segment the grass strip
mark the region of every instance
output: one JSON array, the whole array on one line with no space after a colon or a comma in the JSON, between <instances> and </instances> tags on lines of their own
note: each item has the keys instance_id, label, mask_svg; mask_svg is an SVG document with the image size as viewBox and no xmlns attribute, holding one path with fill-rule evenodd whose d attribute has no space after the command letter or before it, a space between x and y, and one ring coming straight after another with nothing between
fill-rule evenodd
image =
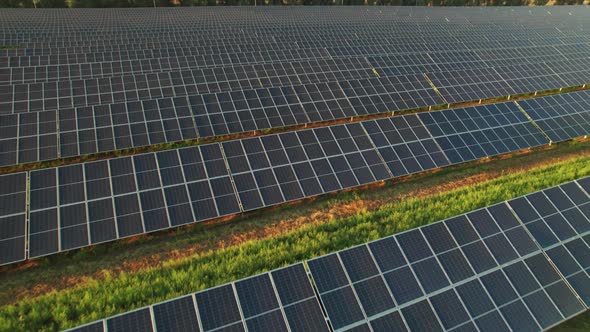
<instances>
[{"instance_id":1,"label":"grass strip","mask_svg":"<svg viewBox=\"0 0 590 332\"><path fill-rule=\"evenodd\" d=\"M366 211L344 218L338 218L318 225L312 224L269 238L248 241L239 245L197 254L164 262L156 268L148 268L133 272L123 272L115 275L106 270L101 280L90 278L82 285L19 301L12 305L5 305L0 308L0 331L36 330L50 331L71 327L160 301L203 289L372 240L459 214L584 176L590 175L590 157L584 156L528 170L500 176L474 185L437 193L423 197L409 198L385 205L373 211Z\"/></svg>"},{"instance_id":2,"label":"grass strip","mask_svg":"<svg viewBox=\"0 0 590 332\"><path fill-rule=\"evenodd\" d=\"M590 331L590 311L587 311L549 330L549 331L554 332L577 332Z\"/></svg>"}]
</instances>

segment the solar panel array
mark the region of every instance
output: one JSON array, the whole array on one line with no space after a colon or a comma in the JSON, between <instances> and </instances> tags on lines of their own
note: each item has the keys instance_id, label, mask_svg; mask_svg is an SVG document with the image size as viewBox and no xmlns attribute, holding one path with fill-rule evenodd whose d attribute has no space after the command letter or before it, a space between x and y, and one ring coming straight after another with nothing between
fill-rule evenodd
<instances>
[{"instance_id":1,"label":"solar panel array","mask_svg":"<svg viewBox=\"0 0 590 332\"><path fill-rule=\"evenodd\" d=\"M106 10L0 11L0 167L158 145L161 151L0 175L0 265L7 264L182 225L205 221L428 170L589 135L590 127L590 92L584 91L526 100L403 115L344 124L325 124L333 121L558 89L590 83L589 6L577 6L575 11L568 8L437 8L355 7L126 9ZM544 330L588 309L590 302L590 178L586 178L383 239L89 324L78 330L107 331L241 331ZM173 149L163 144L319 124L324 126Z\"/></svg>"},{"instance_id":2,"label":"solar panel array","mask_svg":"<svg viewBox=\"0 0 590 332\"><path fill-rule=\"evenodd\" d=\"M30 171L12 175L23 179L29 176L29 188L24 180L7 188L7 198L21 193L29 206L22 216L22 230L26 233L3 244L12 247L0 256L0 263L5 264L187 224L228 216L424 171L548 144L555 134L570 133L565 139L588 135L590 128L580 120L588 118L590 91L580 91L554 96L542 97L516 103L509 102L419 113L226 141L189 147ZM522 109L527 109L537 124L529 119ZM564 111L571 113L568 121L562 120ZM12 216L13 211L7 208L3 216Z\"/></svg>"},{"instance_id":3,"label":"solar panel array","mask_svg":"<svg viewBox=\"0 0 590 332\"><path fill-rule=\"evenodd\" d=\"M165 331L179 330L208 331L218 330L249 331L415 331L537 331L544 330L587 310L590 304L589 275L590 261L590 178L584 178L411 230L297 264L112 317L74 329L80 331L152 330Z\"/></svg>"},{"instance_id":4,"label":"solar panel array","mask_svg":"<svg viewBox=\"0 0 590 332\"><path fill-rule=\"evenodd\" d=\"M18 48L0 50L0 126L3 133L0 139L0 167L138 147L326 121L553 89L589 83L590 39L588 35L587 7L567 8L532 8L463 10L404 8L315 8L239 8L131 10L64 10L31 12L7 10L0 14L0 44Z\"/></svg>"}]
</instances>

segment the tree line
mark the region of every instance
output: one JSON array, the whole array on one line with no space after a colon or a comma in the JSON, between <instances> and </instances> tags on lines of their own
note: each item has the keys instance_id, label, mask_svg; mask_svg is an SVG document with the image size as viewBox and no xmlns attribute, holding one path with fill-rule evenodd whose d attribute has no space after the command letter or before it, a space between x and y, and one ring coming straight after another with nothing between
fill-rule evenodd
<instances>
[{"instance_id":1,"label":"tree line","mask_svg":"<svg viewBox=\"0 0 590 332\"><path fill-rule=\"evenodd\" d=\"M0 7L19 8L92 8L121 7L172 7L183 6L228 5L232 6L241 5L377 5L418 6L512 6L535 5L545 5L549 2L554 5L569 5L582 4L584 0L0 0Z\"/></svg>"}]
</instances>

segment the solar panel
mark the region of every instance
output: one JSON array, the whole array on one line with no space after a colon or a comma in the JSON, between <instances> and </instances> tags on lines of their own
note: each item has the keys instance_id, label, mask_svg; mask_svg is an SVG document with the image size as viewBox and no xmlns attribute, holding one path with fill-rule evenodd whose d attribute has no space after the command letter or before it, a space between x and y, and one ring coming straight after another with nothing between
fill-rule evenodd
<instances>
[{"instance_id":1,"label":"solar panel","mask_svg":"<svg viewBox=\"0 0 590 332\"><path fill-rule=\"evenodd\" d=\"M587 191L590 187L584 187L570 183L547 190L522 197L508 202L511 207L524 223L529 232L535 240L543 249L562 275L567 279L575 280L572 286L587 305L590 300L590 293L585 285L589 277L586 271L589 263L587 259L590 249L587 242L590 229L590 201ZM579 184L587 185L589 179L584 179Z\"/></svg>"},{"instance_id":2,"label":"solar panel","mask_svg":"<svg viewBox=\"0 0 590 332\"><path fill-rule=\"evenodd\" d=\"M494 68L479 68L448 72L426 73L428 77L438 89L445 100L449 103L456 103L484 99L501 96L508 96L512 94L513 90L510 86Z\"/></svg>"},{"instance_id":3,"label":"solar panel","mask_svg":"<svg viewBox=\"0 0 590 332\"><path fill-rule=\"evenodd\" d=\"M48 112L3 116L3 127L6 131L1 142L5 147L2 157L2 164L9 165L55 159L59 156L67 157L194 139L198 137L207 137L339 119L346 117L380 113L402 109L408 109L442 103L432 95L425 98L419 90L405 98L399 93L376 94L376 89L374 80L342 82L338 85L326 85L322 93L318 85L298 86L291 88L257 90L248 96L249 91L190 97L188 101L183 97L137 102L133 102L60 110L59 114ZM390 78L385 86L379 81L379 89L398 89ZM335 97L334 92L340 90L341 99ZM59 119L59 134L57 129L56 115ZM422 83L423 92L429 88ZM416 84L406 81L403 85Z\"/></svg>"},{"instance_id":4,"label":"solar panel","mask_svg":"<svg viewBox=\"0 0 590 332\"><path fill-rule=\"evenodd\" d=\"M565 82L567 86L575 86L587 84L588 78L588 69L580 66L584 59L579 57L582 53L581 54L583 48L579 50L576 50L576 53L567 55L568 59L563 61L557 62L548 62L547 65L552 71L558 74L561 79Z\"/></svg>"},{"instance_id":5,"label":"solar panel","mask_svg":"<svg viewBox=\"0 0 590 332\"><path fill-rule=\"evenodd\" d=\"M562 80L560 76L555 73L550 67L543 63L541 64L536 63L534 64L528 64L514 65L506 67L496 67L495 69L501 76L512 88L514 92L511 94L517 94L535 91L552 90L568 86L568 83Z\"/></svg>"},{"instance_id":6,"label":"solar panel","mask_svg":"<svg viewBox=\"0 0 590 332\"><path fill-rule=\"evenodd\" d=\"M59 155L57 122L56 119L57 114L53 111L39 113L29 113L5 115L0 115L0 166L5 166L49 160L57 159Z\"/></svg>"},{"instance_id":7,"label":"solar panel","mask_svg":"<svg viewBox=\"0 0 590 332\"><path fill-rule=\"evenodd\" d=\"M581 91L560 95L549 96L520 101L517 102L535 122L548 136L553 142L557 142L588 135L590 132L590 105L589 101L590 95L587 91Z\"/></svg>"},{"instance_id":8,"label":"solar panel","mask_svg":"<svg viewBox=\"0 0 590 332\"><path fill-rule=\"evenodd\" d=\"M447 157L434 140L424 125L416 115L406 115L403 116L363 122L362 126L368 133L374 143L380 154L394 176L401 176L426 170L449 165L450 163Z\"/></svg>"},{"instance_id":9,"label":"solar panel","mask_svg":"<svg viewBox=\"0 0 590 332\"><path fill-rule=\"evenodd\" d=\"M328 330L328 324L334 331L363 331L418 330L439 331L462 330L546 330L588 309L588 273L590 246L590 196L586 190L590 188L590 178L583 178L504 202L307 261L308 274L305 265L301 263L244 279L111 318L106 319L107 325L144 324L150 312L158 329L187 321L186 327L204 331L221 330L296 330ZM559 240L547 245L532 225L542 222ZM567 225L573 231L563 232Z\"/></svg>"},{"instance_id":10,"label":"solar panel","mask_svg":"<svg viewBox=\"0 0 590 332\"><path fill-rule=\"evenodd\" d=\"M26 198L27 174L24 172L0 176L0 181L2 185L0 189L0 209L2 212L0 216L0 264L2 265L24 260L26 258L25 254L26 250Z\"/></svg>"},{"instance_id":11,"label":"solar panel","mask_svg":"<svg viewBox=\"0 0 590 332\"><path fill-rule=\"evenodd\" d=\"M30 257L35 257L143 233L260 208L387 179L393 177L360 124L348 124L296 132L203 145L197 147L152 153L31 172L31 199L35 200L30 209Z\"/></svg>"},{"instance_id":12,"label":"solar panel","mask_svg":"<svg viewBox=\"0 0 590 332\"><path fill-rule=\"evenodd\" d=\"M187 296L182 298L181 298L174 301L166 302L153 306L153 315L155 323L155 327L157 331L192 331L199 332L197 314L192 296Z\"/></svg>"},{"instance_id":13,"label":"solar panel","mask_svg":"<svg viewBox=\"0 0 590 332\"><path fill-rule=\"evenodd\" d=\"M29 257L35 257L170 227L240 212L236 196L218 144L202 146L120 158L31 172L31 199L35 201L30 207Z\"/></svg>"},{"instance_id":14,"label":"solar panel","mask_svg":"<svg viewBox=\"0 0 590 332\"><path fill-rule=\"evenodd\" d=\"M151 309L144 308L123 315L115 316L111 318L106 321L106 327L108 331L153 331L153 327L151 319Z\"/></svg>"},{"instance_id":15,"label":"solar panel","mask_svg":"<svg viewBox=\"0 0 590 332\"><path fill-rule=\"evenodd\" d=\"M495 104L464 108L444 110L445 111L419 113L418 116L426 126L438 144L453 164L462 162L547 144L548 142L542 134L527 118L514 103L500 103Z\"/></svg>"}]
</instances>

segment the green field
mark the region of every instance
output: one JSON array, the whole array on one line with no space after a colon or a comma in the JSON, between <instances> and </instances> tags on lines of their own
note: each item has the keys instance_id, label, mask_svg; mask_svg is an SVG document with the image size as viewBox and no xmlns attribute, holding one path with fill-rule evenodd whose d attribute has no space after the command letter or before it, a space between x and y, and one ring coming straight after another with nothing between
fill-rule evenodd
<instances>
[{"instance_id":1,"label":"green field","mask_svg":"<svg viewBox=\"0 0 590 332\"><path fill-rule=\"evenodd\" d=\"M43 331L63 329L220 284L345 248L449 217L584 176L590 175L590 142L569 142L530 153L491 161L465 164L367 190L350 191L323 197L302 205L289 205L240 217L229 223L200 225L95 247L40 260L36 266L3 273L0 277L1 308L0 313L0 331ZM561 328L588 327L588 318L582 317L567 323ZM31 292L32 285L48 287L47 291Z\"/></svg>"}]
</instances>

